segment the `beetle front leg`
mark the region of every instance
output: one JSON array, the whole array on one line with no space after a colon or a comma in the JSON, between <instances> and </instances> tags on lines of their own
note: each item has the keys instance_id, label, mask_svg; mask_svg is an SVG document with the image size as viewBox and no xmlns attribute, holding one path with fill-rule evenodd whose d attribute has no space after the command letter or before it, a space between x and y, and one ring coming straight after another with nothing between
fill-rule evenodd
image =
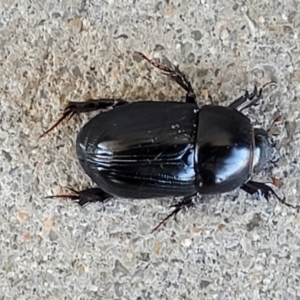
<instances>
[{"instance_id":1,"label":"beetle front leg","mask_svg":"<svg viewBox=\"0 0 300 300\"><path fill-rule=\"evenodd\" d=\"M259 91L255 85L253 92L250 95L248 91L245 92L245 94L234 101L229 105L230 108L237 109L242 105L246 103L249 99L251 101L246 105L238 110L240 110L240 111L256 104L262 97L262 88L259 89Z\"/></svg>"},{"instance_id":2,"label":"beetle front leg","mask_svg":"<svg viewBox=\"0 0 300 300\"><path fill-rule=\"evenodd\" d=\"M270 196L275 196L278 200L278 201L287 206L296 209L300 209L300 206L297 205L295 206L286 202L285 203L285 199L280 198L271 187L262 182L248 181L248 182L244 184L241 188L242 189L246 192L252 195L261 193L267 201L269 200Z\"/></svg>"},{"instance_id":3,"label":"beetle front leg","mask_svg":"<svg viewBox=\"0 0 300 300\"><path fill-rule=\"evenodd\" d=\"M178 66L174 66L174 69L169 68L155 61L150 59L142 53L138 51L138 54L150 64L155 67L159 69L162 73L163 74L168 76L184 89L187 92L186 97L186 102L189 103L196 103L196 96L191 84L184 73L180 70Z\"/></svg>"},{"instance_id":4,"label":"beetle front leg","mask_svg":"<svg viewBox=\"0 0 300 300\"><path fill-rule=\"evenodd\" d=\"M110 107L114 107L122 105L128 103L126 100L120 99L114 99L100 98L98 99L90 99L84 102L69 102L65 108L62 115L58 120L56 120L58 121L42 134L39 137L39 139L45 136L61 123L64 119L69 118L68 121L69 120L76 114L87 112L93 112L91 111L106 109Z\"/></svg>"},{"instance_id":5,"label":"beetle front leg","mask_svg":"<svg viewBox=\"0 0 300 300\"><path fill-rule=\"evenodd\" d=\"M231 103L229 106L230 107L234 109L239 109L237 110L241 111L250 107L253 106L257 105L257 104L262 98L262 92L265 87L271 84L276 84L276 82L273 81L269 82L268 82L265 84L259 89L255 86L253 91L250 95L248 91L246 91L244 95L240 97ZM245 104L249 99L251 101L247 104ZM242 106L244 104L246 105Z\"/></svg>"},{"instance_id":6,"label":"beetle front leg","mask_svg":"<svg viewBox=\"0 0 300 300\"><path fill-rule=\"evenodd\" d=\"M89 203L96 202L105 202L111 198L112 198L112 196L104 192L102 189L98 188L90 188L80 191L75 191L77 190L70 189L74 194L75 195L68 194L64 194L48 196L46 197L47 199L56 198L62 198L74 200L78 200L77 203L81 206L83 206Z\"/></svg>"}]
</instances>

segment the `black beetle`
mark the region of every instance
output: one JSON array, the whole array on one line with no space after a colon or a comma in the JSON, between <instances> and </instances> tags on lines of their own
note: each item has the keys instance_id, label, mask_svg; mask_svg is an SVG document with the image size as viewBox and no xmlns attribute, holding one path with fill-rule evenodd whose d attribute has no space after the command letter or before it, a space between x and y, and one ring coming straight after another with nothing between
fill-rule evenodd
<instances>
[{"instance_id":1,"label":"black beetle","mask_svg":"<svg viewBox=\"0 0 300 300\"><path fill-rule=\"evenodd\" d=\"M78 192L73 190L77 195L58 195L49 197L65 197L78 200L80 205L98 201L103 202L113 197L143 199L173 196L182 198L175 208L155 229L182 209L193 205L193 198L198 194L217 194L224 193L240 188L251 194L259 192L267 199L272 193L280 202L287 204L270 187L263 183L252 181L252 175L261 171L272 158L273 145L266 130L254 128L248 118L240 111L258 103L262 96L262 89L255 88L251 95L247 92L227 107L210 105L205 105L199 108L196 102L196 96L190 83L185 75L177 66L170 68L156 62L139 53L144 59L170 77L186 91L185 102L163 102L145 101L130 103L122 99L92 99L85 102L69 102L61 118L41 136L46 134L59 124L66 117L72 117L76 114L101 109L113 108L92 118L81 130L78 135L76 144L78 158L83 169L97 186Z\"/></svg>"}]
</instances>

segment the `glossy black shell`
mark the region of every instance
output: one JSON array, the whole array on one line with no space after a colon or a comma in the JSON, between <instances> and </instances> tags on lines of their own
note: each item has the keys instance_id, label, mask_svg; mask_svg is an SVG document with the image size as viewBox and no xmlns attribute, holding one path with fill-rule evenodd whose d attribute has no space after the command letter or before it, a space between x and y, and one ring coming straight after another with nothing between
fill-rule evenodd
<instances>
[{"instance_id":1,"label":"glossy black shell","mask_svg":"<svg viewBox=\"0 0 300 300\"><path fill-rule=\"evenodd\" d=\"M236 110L228 107L206 105L199 109L196 104L176 102L160 102L146 101L126 104L99 114L90 120L82 129L77 138L77 154L82 167L97 186L107 193L114 196L139 199L172 196L189 196L197 193L221 193L230 191L240 186L246 182L253 166L252 127L249 119Z\"/></svg>"},{"instance_id":2,"label":"glossy black shell","mask_svg":"<svg viewBox=\"0 0 300 300\"><path fill-rule=\"evenodd\" d=\"M163 197L170 195L184 196L193 194L195 190L195 179L196 174L194 164L195 142L198 107L194 104L167 102L156 102L151 101L126 104L98 115L89 121L82 129L77 138L77 155L84 170L99 187L109 194L120 197L141 198Z\"/></svg>"}]
</instances>

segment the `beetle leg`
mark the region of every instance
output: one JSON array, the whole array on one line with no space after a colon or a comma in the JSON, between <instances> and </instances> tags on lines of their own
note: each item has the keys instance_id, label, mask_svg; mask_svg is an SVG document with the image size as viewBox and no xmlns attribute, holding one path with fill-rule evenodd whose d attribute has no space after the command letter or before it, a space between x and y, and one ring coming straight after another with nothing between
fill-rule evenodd
<instances>
[{"instance_id":1,"label":"beetle leg","mask_svg":"<svg viewBox=\"0 0 300 300\"><path fill-rule=\"evenodd\" d=\"M275 192L272 188L265 184L266 183L251 181L246 182L241 188L242 189L246 192L252 195L256 193L258 194L262 194L267 201L269 200L270 196L275 196L278 200L278 201L287 206L296 209L300 209L300 206L296 205L293 205L286 202L285 199L280 198Z\"/></svg>"},{"instance_id":2,"label":"beetle leg","mask_svg":"<svg viewBox=\"0 0 300 300\"><path fill-rule=\"evenodd\" d=\"M258 90L256 86L255 86L253 91L250 95L248 91L246 91L244 95L240 97L231 103L229 106L230 107L234 109L238 109L238 107L240 112L241 111L252 106L253 106L257 105L258 101L262 99L262 92L264 88L268 85L272 84L276 84L276 82L272 81L270 82L268 82L265 84ZM247 102L247 100L250 100L250 102L244 106L243 107L239 108L241 105Z\"/></svg>"},{"instance_id":3,"label":"beetle leg","mask_svg":"<svg viewBox=\"0 0 300 300\"><path fill-rule=\"evenodd\" d=\"M235 109L236 109L241 105L247 101L249 97L249 92L246 90L245 94L232 102L228 107Z\"/></svg>"},{"instance_id":4,"label":"beetle leg","mask_svg":"<svg viewBox=\"0 0 300 300\"><path fill-rule=\"evenodd\" d=\"M248 104L243 107L239 109L241 111L252 106L253 106L257 105L258 101L262 99L262 89L261 87L258 91L256 86L255 85L254 91L250 94L248 98L251 101Z\"/></svg>"},{"instance_id":5,"label":"beetle leg","mask_svg":"<svg viewBox=\"0 0 300 300\"><path fill-rule=\"evenodd\" d=\"M96 110L105 109L111 107L120 106L120 105L128 103L128 102L122 99L113 99L102 98L98 99L90 99L84 102L69 102L65 108L61 117L47 130L42 134L39 137L39 139L43 137L53 130L56 127L65 119L66 119L68 116L70 120L75 114L77 114L85 112L91 112Z\"/></svg>"},{"instance_id":6,"label":"beetle leg","mask_svg":"<svg viewBox=\"0 0 300 300\"><path fill-rule=\"evenodd\" d=\"M193 195L185 197L177 204L170 206L176 208L159 223L152 231L152 233L162 226L164 224L173 216L177 222L176 218L177 214L184 209L187 209L193 206L194 206L194 204L192 200L193 198L196 194L193 194Z\"/></svg>"},{"instance_id":7,"label":"beetle leg","mask_svg":"<svg viewBox=\"0 0 300 300\"><path fill-rule=\"evenodd\" d=\"M187 92L186 97L186 102L189 103L196 103L196 96L191 84L184 73L180 70L178 66L174 66L174 69L169 68L155 61L150 59L142 53L138 51L138 54L150 64L155 67L159 69L161 73L168 76L184 89Z\"/></svg>"},{"instance_id":8,"label":"beetle leg","mask_svg":"<svg viewBox=\"0 0 300 300\"><path fill-rule=\"evenodd\" d=\"M238 109L241 105L245 103L249 100L252 101L246 105L246 106L240 109L241 110L249 107L256 104L261 98L262 94L262 88L258 91L257 87L255 86L253 91L251 94L246 90L245 94L232 102L229 106L230 107L234 109Z\"/></svg>"},{"instance_id":9,"label":"beetle leg","mask_svg":"<svg viewBox=\"0 0 300 300\"><path fill-rule=\"evenodd\" d=\"M102 202L102 203L112 198L112 196L104 192L102 189L98 188L89 188L89 189L78 191L71 189L70 189L75 195L66 194L54 195L45 197L48 199L53 198L62 198L74 200L80 200L76 202L81 206L83 206L89 203L96 202Z\"/></svg>"}]
</instances>

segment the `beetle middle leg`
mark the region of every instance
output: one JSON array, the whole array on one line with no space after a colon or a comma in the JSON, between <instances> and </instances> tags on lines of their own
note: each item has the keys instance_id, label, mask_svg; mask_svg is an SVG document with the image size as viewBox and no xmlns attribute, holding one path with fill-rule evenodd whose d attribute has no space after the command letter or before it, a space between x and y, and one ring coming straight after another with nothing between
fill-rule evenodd
<instances>
[{"instance_id":1,"label":"beetle middle leg","mask_svg":"<svg viewBox=\"0 0 300 300\"><path fill-rule=\"evenodd\" d=\"M69 121L74 115L81 113L87 112L91 112L96 110L100 110L118 106L128 103L126 100L120 99L116 99L100 98L98 99L90 99L86 101L82 102L74 102L72 101L68 103L63 112L61 117L47 130L42 134L39 137L39 139L46 135L50 132L61 123L64 119L68 118Z\"/></svg>"},{"instance_id":2,"label":"beetle middle leg","mask_svg":"<svg viewBox=\"0 0 300 300\"><path fill-rule=\"evenodd\" d=\"M194 206L193 199L194 196L196 196L196 194L192 194L194 195L184 197L180 202L171 206L172 207L175 209L157 225L152 231L152 233L162 226L164 224L173 216L174 216L175 220L178 213L184 209L187 209L193 206Z\"/></svg>"},{"instance_id":3,"label":"beetle middle leg","mask_svg":"<svg viewBox=\"0 0 300 300\"><path fill-rule=\"evenodd\" d=\"M174 69L169 68L149 58L139 51L138 54L150 64L155 67L159 69L162 73L163 74L168 76L184 89L187 92L186 97L186 102L189 103L196 103L196 96L191 84L184 73L180 70L178 66L174 66Z\"/></svg>"},{"instance_id":4,"label":"beetle middle leg","mask_svg":"<svg viewBox=\"0 0 300 300\"><path fill-rule=\"evenodd\" d=\"M296 209L300 209L300 206L296 205L293 205L286 202L285 199L280 198L271 187L262 182L248 181L248 182L244 184L241 188L242 189L246 192L252 195L255 194L259 194L261 193L267 201L269 200L270 196L275 196L278 200L278 201L287 206Z\"/></svg>"}]
</instances>

